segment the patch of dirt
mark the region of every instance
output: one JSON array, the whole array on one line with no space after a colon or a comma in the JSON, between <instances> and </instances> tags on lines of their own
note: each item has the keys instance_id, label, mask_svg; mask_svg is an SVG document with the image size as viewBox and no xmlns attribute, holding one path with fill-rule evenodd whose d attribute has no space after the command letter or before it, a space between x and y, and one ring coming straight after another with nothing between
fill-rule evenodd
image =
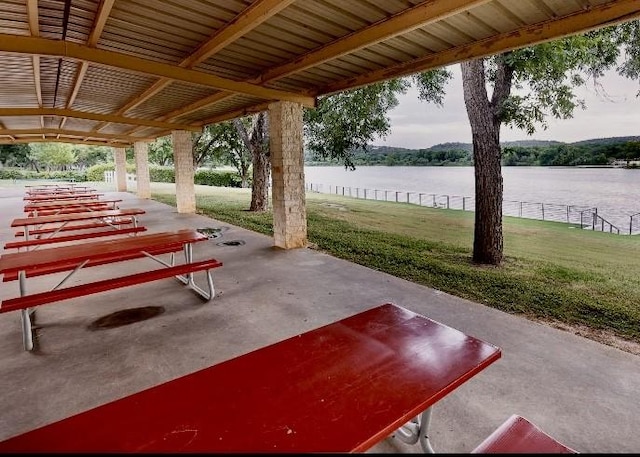
<instances>
[{"instance_id":1,"label":"patch of dirt","mask_svg":"<svg viewBox=\"0 0 640 457\"><path fill-rule=\"evenodd\" d=\"M337 209L340 211L347 211L347 210L346 206L340 204L325 202L324 202L320 204L324 206Z\"/></svg>"},{"instance_id":2,"label":"patch of dirt","mask_svg":"<svg viewBox=\"0 0 640 457\"><path fill-rule=\"evenodd\" d=\"M551 322L541 319L533 319L539 322L546 324L558 329L570 332L577 335L611 346L626 352L636 355L640 355L640 343L620 338L609 331L593 329L583 325L573 325L557 322Z\"/></svg>"}]
</instances>

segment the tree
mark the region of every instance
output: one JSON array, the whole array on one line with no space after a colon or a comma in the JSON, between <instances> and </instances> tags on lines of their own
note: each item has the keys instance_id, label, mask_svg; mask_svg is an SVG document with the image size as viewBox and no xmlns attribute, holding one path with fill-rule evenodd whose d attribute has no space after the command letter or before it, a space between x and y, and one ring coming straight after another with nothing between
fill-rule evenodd
<instances>
[{"instance_id":1,"label":"tree","mask_svg":"<svg viewBox=\"0 0 640 457\"><path fill-rule=\"evenodd\" d=\"M108 147L92 145L73 145L72 150L76 157L75 165L81 168L86 168L96 164L105 162L110 154L110 148Z\"/></svg>"},{"instance_id":2,"label":"tree","mask_svg":"<svg viewBox=\"0 0 640 457\"><path fill-rule=\"evenodd\" d=\"M28 144L12 144L0 145L0 165L7 167L20 167L29 165L30 162L29 157L30 150Z\"/></svg>"},{"instance_id":3,"label":"tree","mask_svg":"<svg viewBox=\"0 0 640 457\"><path fill-rule=\"evenodd\" d=\"M206 150L206 156L214 160L231 165L235 168L241 179L241 187L245 188L248 187L249 171L251 164L251 155L249 151L245 146L236 129L232 121L225 121L217 124L207 125L201 138L202 148L199 150Z\"/></svg>"},{"instance_id":4,"label":"tree","mask_svg":"<svg viewBox=\"0 0 640 457\"><path fill-rule=\"evenodd\" d=\"M500 265L503 259L502 210L503 188L501 170L500 128L502 124L526 130L528 134L533 134L538 126L546 128L545 118L549 116L562 119L571 117L575 107L584 107L584 102L575 96L573 89L586 83L589 78L596 83L606 70L615 66L622 47L640 43L637 23L611 27L486 58L476 59L461 64L465 104L472 131L475 171L475 193L476 199L473 254L473 261L483 264ZM635 59L636 64L617 68L622 74L625 70L627 76L640 74L640 59L637 48L627 49L628 61ZM492 85L492 96L488 97L487 84Z\"/></svg>"},{"instance_id":5,"label":"tree","mask_svg":"<svg viewBox=\"0 0 640 457\"><path fill-rule=\"evenodd\" d=\"M342 160L346 168L355 169L355 165L353 161L355 151L361 149L366 151L371 141L378 137L384 137L390 129L390 122L387 116L387 112L398 104L397 94L405 92L410 83L402 78L374 84L364 87L338 93L319 98L316 109L307 109L304 113L304 130L306 146L315 157L338 159Z\"/></svg>"},{"instance_id":6,"label":"tree","mask_svg":"<svg viewBox=\"0 0 640 457\"><path fill-rule=\"evenodd\" d=\"M45 143L33 143L29 144L31 151L31 156L36 163L46 167L46 171L57 170L64 170L70 165L75 163L77 159L72 149L73 149L72 145L65 143L60 143L49 142Z\"/></svg>"},{"instance_id":7,"label":"tree","mask_svg":"<svg viewBox=\"0 0 640 457\"><path fill-rule=\"evenodd\" d=\"M268 116L266 112L262 112L243 119L233 119L234 126L246 149L250 151L252 163L252 187L250 211L266 211L268 208L268 190L270 174L270 162L268 126Z\"/></svg>"},{"instance_id":8,"label":"tree","mask_svg":"<svg viewBox=\"0 0 640 457\"><path fill-rule=\"evenodd\" d=\"M148 158L150 163L156 164L162 166L173 165L173 148L171 136L164 136L156 139L148 145Z\"/></svg>"}]
</instances>

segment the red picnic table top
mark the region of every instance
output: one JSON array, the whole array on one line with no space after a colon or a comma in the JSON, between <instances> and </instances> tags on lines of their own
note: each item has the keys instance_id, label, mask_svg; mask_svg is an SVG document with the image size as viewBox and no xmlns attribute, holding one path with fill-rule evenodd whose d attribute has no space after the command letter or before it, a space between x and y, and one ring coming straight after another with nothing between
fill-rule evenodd
<instances>
[{"instance_id":1,"label":"red picnic table top","mask_svg":"<svg viewBox=\"0 0 640 457\"><path fill-rule=\"evenodd\" d=\"M42 250L7 253L0 255L0 273L31 269L35 269L62 264L80 263L86 260L98 261L103 258L113 259L119 256L125 258L130 254L149 249L157 250L174 246L177 251L186 243L208 240L208 236L191 229L185 229L174 232L162 232L118 239L90 241L77 244L48 248Z\"/></svg>"},{"instance_id":2,"label":"red picnic table top","mask_svg":"<svg viewBox=\"0 0 640 457\"><path fill-rule=\"evenodd\" d=\"M500 358L500 349L457 330L393 304L387 303L336 322L268 346L0 442L0 452L358 452L367 450Z\"/></svg>"},{"instance_id":3,"label":"red picnic table top","mask_svg":"<svg viewBox=\"0 0 640 457\"><path fill-rule=\"evenodd\" d=\"M123 200L120 198L102 198L98 199L76 199L45 201L32 202L24 204L24 211L27 212L35 210L42 210L63 208L89 205L90 206L100 204L118 203Z\"/></svg>"},{"instance_id":4,"label":"red picnic table top","mask_svg":"<svg viewBox=\"0 0 640 457\"><path fill-rule=\"evenodd\" d=\"M65 223L69 222L96 219L115 218L120 217L133 216L145 213L145 210L138 208L124 208L126 209L108 210L87 212L75 213L68 213L42 216L38 216L21 218L17 218L12 221L11 227L22 227L35 226L52 223Z\"/></svg>"},{"instance_id":5,"label":"red picnic table top","mask_svg":"<svg viewBox=\"0 0 640 457\"><path fill-rule=\"evenodd\" d=\"M80 199L95 199L100 197L104 195L103 193L91 192L79 192L75 193L57 193L45 194L25 195L22 200L33 201L42 201L57 200Z\"/></svg>"}]
</instances>

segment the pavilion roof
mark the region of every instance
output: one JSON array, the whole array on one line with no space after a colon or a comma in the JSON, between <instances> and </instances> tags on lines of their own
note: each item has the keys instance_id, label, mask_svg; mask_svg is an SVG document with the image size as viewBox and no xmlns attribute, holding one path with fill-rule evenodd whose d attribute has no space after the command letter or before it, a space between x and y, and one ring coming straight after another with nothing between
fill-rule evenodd
<instances>
[{"instance_id":1,"label":"pavilion roof","mask_svg":"<svg viewBox=\"0 0 640 457\"><path fill-rule=\"evenodd\" d=\"M264 110L272 100L290 100L312 107L318 96L451 64L634 19L640 16L640 0L197 0L0 0L0 143L48 141L62 141L123 147L138 141L148 141L179 129L200 130L201 126Z\"/></svg>"}]
</instances>

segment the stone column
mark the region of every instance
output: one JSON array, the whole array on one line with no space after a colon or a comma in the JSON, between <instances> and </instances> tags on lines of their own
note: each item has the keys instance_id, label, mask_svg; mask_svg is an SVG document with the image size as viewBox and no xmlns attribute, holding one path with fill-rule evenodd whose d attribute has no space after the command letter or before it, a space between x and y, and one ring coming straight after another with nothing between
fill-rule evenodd
<instances>
[{"instance_id":1,"label":"stone column","mask_svg":"<svg viewBox=\"0 0 640 457\"><path fill-rule=\"evenodd\" d=\"M116 190L120 192L127 192L126 167L126 155L125 148L114 148L115 173L116 181Z\"/></svg>"},{"instance_id":2,"label":"stone column","mask_svg":"<svg viewBox=\"0 0 640 457\"><path fill-rule=\"evenodd\" d=\"M286 249L305 247L307 243L307 229L305 197L303 144L303 117L302 104L282 101L269 104L270 146L270 152L272 168L272 192L274 239L275 246Z\"/></svg>"},{"instance_id":3,"label":"stone column","mask_svg":"<svg viewBox=\"0 0 640 457\"><path fill-rule=\"evenodd\" d=\"M195 213L196 208L195 199L194 172L192 146L193 148L191 132L182 130L172 131L172 137L174 160L176 191L176 201L178 213Z\"/></svg>"},{"instance_id":4,"label":"stone column","mask_svg":"<svg viewBox=\"0 0 640 457\"><path fill-rule=\"evenodd\" d=\"M147 199L151 197L150 186L150 180L148 160L148 150L147 143L143 142L134 142L134 148L136 171L137 197Z\"/></svg>"}]
</instances>

